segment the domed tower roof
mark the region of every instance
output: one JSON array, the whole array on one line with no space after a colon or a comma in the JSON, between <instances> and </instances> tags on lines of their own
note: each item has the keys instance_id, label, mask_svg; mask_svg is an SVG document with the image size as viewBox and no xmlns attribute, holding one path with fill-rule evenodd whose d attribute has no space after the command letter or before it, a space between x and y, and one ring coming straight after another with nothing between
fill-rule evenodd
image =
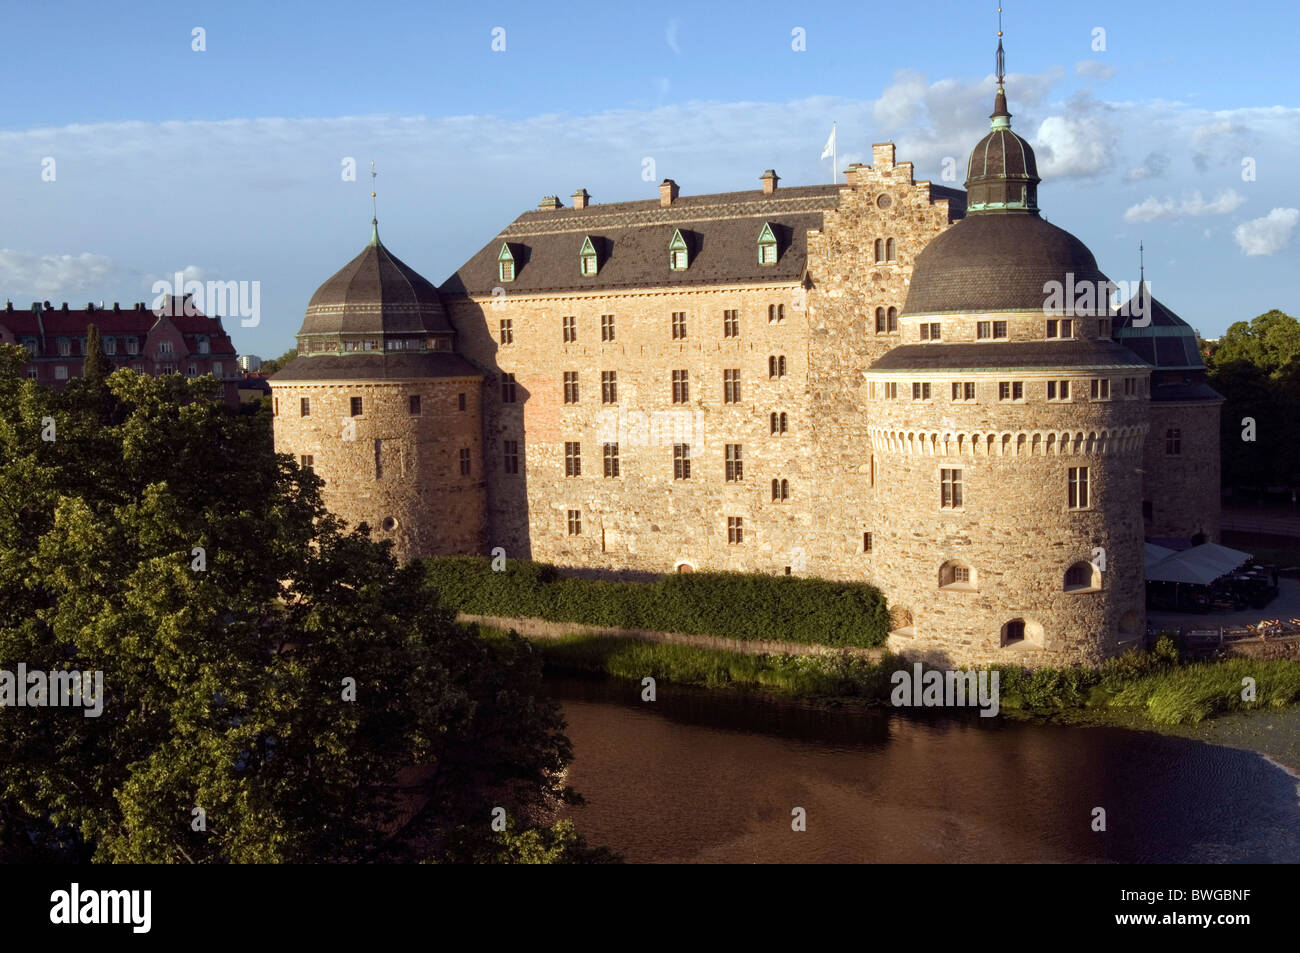
<instances>
[{"instance_id":1,"label":"domed tower roof","mask_svg":"<svg viewBox=\"0 0 1300 953\"><path fill-rule=\"evenodd\" d=\"M1011 115L1008 111L1005 91L1000 82L996 92L994 111L990 116L992 129L973 148L968 163L968 173L965 185L968 195L968 212L986 211L999 212L1022 211L1037 212L1037 186L1041 180L1038 175L1035 154L1029 143L1011 130Z\"/></svg>"},{"instance_id":2,"label":"domed tower roof","mask_svg":"<svg viewBox=\"0 0 1300 953\"><path fill-rule=\"evenodd\" d=\"M309 302L299 336L334 335L441 335L454 333L436 289L431 283L391 253L378 238L377 222L373 222L372 239L359 254L318 288Z\"/></svg>"}]
</instances>

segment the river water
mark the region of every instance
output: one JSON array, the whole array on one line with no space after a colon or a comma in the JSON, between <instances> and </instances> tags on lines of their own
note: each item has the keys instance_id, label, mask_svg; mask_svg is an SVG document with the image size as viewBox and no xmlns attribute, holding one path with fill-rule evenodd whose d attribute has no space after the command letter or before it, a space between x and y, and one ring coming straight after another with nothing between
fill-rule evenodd
<instances>
[{"instance_id":1,"label":"river water","mask_svg":"<svg viewBox=\"0 0 1300 953\"><path fill-rule=\"evenodd\" d=\"M588 801L568 813L590 843L610 846L631 862L961 863L984 862L1300 862L1300 805L1296 779L1252 752L1144 732L1032 724L1003 718L906 716L887 710L848 709L659 684L657 702L642 702L637 682L548 678L548 689L563 705L575 754L568 780ZM792 831L794 808L805 809L806 831ZM1094 808L1104 808L1106 831L1094 831Z\"/></svg>"}]
</instances>

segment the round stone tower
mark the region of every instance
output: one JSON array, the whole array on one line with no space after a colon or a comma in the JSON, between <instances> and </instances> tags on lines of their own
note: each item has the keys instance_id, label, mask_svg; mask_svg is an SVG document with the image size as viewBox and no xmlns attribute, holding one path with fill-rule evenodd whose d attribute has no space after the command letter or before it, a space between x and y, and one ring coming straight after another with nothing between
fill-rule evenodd
<instances>
[{"instance_id":1,"label":"round stone tower","mask_svg":"<svg viewBox=\"0 0 1300 953\"><path fill-rule=\"evenodd\" d=\"M482 374L455 351L455 332L433 285L398 259L380 242L375 221L369 245L314 293L298 335L298 357L272 376L275 450L290 454L323 478L325 506L352 525L367 523L375 538L392 540L398 560L430 555L483 552L486 532L486 487L482 457L481 394Z\"/></svg>"},{"instance_id":2,"label":"round stone tower","mask_svg":"<svg viewBox=\"0 0 1300 953\"><path fill-rule=\"evenodd\" d=\"M1010 661L1022 665L1092 663L1138 641L1145 629L1141 472L1150 367L1112 339L1108 282L1085 244L1038 215L1036 159L1030 144L1012 131L1000 70L991 130L970 154L967 216L933 239L917 257L900 323L901 344L881 357L867 373L873 477L871 576L883 589L893 610L891 649L940 664L965 665Z\"/></svg>"}]
</instances>

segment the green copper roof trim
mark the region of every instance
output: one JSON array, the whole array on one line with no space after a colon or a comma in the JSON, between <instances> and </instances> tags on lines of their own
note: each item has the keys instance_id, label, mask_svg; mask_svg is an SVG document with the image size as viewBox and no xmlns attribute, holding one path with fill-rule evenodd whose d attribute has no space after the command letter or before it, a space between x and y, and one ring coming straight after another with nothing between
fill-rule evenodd
<instances>
[{"instance_id":1,"label":"green copper roof trim","mask_svg":"<svg viewBox=\"0 0 1300 953\"><path fill-rule=\"evenodd\" d=\"M380 246L380 242L377 229L377 218L372 219L372 235L368 246Z\"/></svg>"},{"instance_id":2,"label":"green copper roof trim","mask_svg":"<svg viewBox=\"0 0 1300 953\"><path fill-rule=\"evenodd\" d=\"M504 241L497 259L499 262L508 261L514 262L514 258L508 243Z\"/></svg>"}]
</instances>

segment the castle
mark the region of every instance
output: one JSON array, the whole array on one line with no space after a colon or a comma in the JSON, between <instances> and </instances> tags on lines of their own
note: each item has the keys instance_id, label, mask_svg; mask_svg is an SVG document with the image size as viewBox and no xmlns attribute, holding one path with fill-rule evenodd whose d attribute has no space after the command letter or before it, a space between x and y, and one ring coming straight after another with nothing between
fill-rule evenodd
<instances>
[{"instance_id":1,"label":"castle","mask_svg":"<svg viewBox=\"0 0 1300 953\"><path fill-rule=\"evenodd\" d=\"M844 185L784 187L769 169L757 190L690 196L665 179L658 200L595 204L579 189L566 209L553 195L516 219L437 288L389 252L378 236L312 296L298 338L300 355L272 378L275 444L323 476L326 505L353 524L365 522L401 556L491 552L592 569L659 573L726 570L807 575L877 584L891 604L891 649L949 664L1098 662L1144 634L1143 538L1218 538L1218 395L1207 386L1194 332L1162 304L1117 313L1106 295L1052 302L1049 287L1105 286L1106 277L1082 242L1039 216L1035 152L1010 126L999 45L998 83L990 131L971 151L964 191L917 180L889 143L874 145L872 165L851 165Z\"/></svg>"}]
</instances>

